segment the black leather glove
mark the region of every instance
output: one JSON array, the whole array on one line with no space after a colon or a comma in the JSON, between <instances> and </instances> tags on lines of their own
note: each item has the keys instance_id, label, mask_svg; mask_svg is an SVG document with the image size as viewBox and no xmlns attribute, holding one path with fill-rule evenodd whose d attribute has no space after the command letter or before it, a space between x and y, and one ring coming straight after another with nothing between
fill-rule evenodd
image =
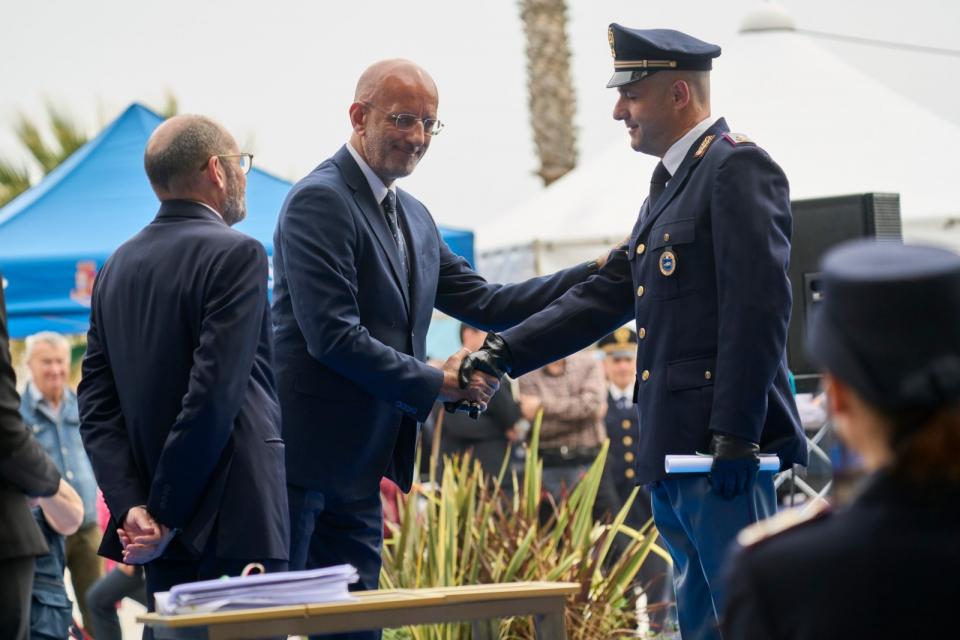
<instances>
[{"instance_id":1,"label":"black leather glove","mask_svg":"<svg viewBox=\"0 0 960 640\"><path fill-rule=\"evenodd\" d=\"M495 377L499 380L512 369L511 358L509 348L500 336L489 332L481 348L465 357L462 362L459 372L459 383L461 388L466 388L474 372L479 371ZM480 408L478 404L462 400L461 401L444 403L445 408L449 413L466 412L474 419L479 418Z\"/></svg>"},{"instance_id":2,"label":"black leather glove","mask_svg":"<svg viewBox=\"0 0 960 640\"><path fill-rule=\"evenodd\" d=\"M459 373L460 388L466 388L474 372L479 371L500 379L512 370L512 358L509 348L500 336L494 333L488 333L481 348L474 352L467 355L462 361Z\"/></svg>"},{"instance_id":3,"label":"black leather glove","mask_svg":"<svg viewBox=\"0 0 960 640\"><path fill-rule=\"evenodd\" d=\"M710 452L714 457L710 475L710 479L714 493L728 500L742 494L755 483L760 464L758 444L732 435L721 433L713 433L710 445Z\"/></svg>"}]
</instances>

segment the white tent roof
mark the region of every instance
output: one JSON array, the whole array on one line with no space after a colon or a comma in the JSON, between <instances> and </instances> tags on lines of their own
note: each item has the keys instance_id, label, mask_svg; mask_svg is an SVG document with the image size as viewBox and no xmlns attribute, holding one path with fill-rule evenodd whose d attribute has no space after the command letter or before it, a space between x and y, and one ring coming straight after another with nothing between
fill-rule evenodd
<instances>
[{"instance_id":1,"label":"white tent roof","mask_svg":"<svg viewBox=\"0 0 960 640\"><path fill-rule=\"evenodd\" d=\"M733 131L746 134L771 154L787 173L794 199L877 191L900 193L905 237L918 237L960 247L960 224L948 231L950 217L960 217L960 199L956 189L960 127L927 110L843 62L801 34L783 32L740 34L726 45L712 72L712 103L715 116L724 116ZM657 159L631 151L625 130L623 137L524 204L485 224L479 224L475 234L481 249L521 244L536 240L560 240L590 237L622 237L631 229Z\"/></svg>"}]
</instances>

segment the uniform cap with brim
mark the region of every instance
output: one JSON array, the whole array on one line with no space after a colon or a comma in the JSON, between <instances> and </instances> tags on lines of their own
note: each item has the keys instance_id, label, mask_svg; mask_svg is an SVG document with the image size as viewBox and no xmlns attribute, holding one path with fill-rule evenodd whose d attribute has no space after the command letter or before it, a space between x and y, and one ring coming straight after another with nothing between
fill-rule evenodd
<instances>
[{"instance_id":1,"label":"uniform cap with brim","mask_svg":"<svg viewBox=\"0 0 960 640\"><path fill-rule=\"evenodd\" d=\"M638 339L637 333L628 327L624 326L619 328L610 334L602 338L598 342L598 348L602 350L607 357L622 358L636 358L637 353Z\"/></svg>"},{"instance_id":2,"label":"uniform cap with brim","mask_svg":"<svg viewBox=\"0 0 960 640\"><path fill-rule=\"evenodd\" d=\"M712 59L720 56L721 50L719 46L705 42L681 32L669 29L632 29L613 23L608 26L608 38L614 61L615 72L607 84L608 88L619 87L642 79L662 70L686 70L707 71L712 68Z\"/></svg>"},{"instance_id":3,"label":"uniform cap with brim","mask_svg":"<svg viewBox=\"0 0 960 640\"><path fill-rule=\"evenodd\" d=\"M843 244L828 252L822 262L821 290L823 298L814 313L808 334L807 348L813 362L853 388L867 401L880 409L933 408L960 402L960 256L944 249L869 240L860 240Z\"/></svg>"}]
</instances>

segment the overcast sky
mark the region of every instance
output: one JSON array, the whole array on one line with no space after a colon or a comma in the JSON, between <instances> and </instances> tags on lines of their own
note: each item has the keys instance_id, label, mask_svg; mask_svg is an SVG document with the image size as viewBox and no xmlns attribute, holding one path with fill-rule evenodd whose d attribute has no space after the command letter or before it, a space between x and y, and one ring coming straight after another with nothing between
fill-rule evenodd
<instances>
[{"instance_id":1,"label":"overcast sky","mask_svg":"<svg viewBox=\"0 0 960 640\"><path fill-rule=\"evenodd\" d=\"M4 60L3 90L0 94L0 155L19 155L10 127L17 112L40 115L45 100L66 108L94 132L134 100L159 109L168 90L178 97L182 111L207 114L224 123L255 156L258 166L295 181L336 150L350 134L347 113L357 75L371 62L386 57L407 57L421 64L435 77L440 89L440 118L447 123L414 175L399 184L422 199L442 224L474 228L536 194L541 189L529 124L523 30L516 1L365 0L329 1L168 0L162 4L121 0L4 0L0 28L0 59ZM606 33L609 21L633 27L673 27L721 45L733 38L744 16L759 4L756 0L643 2L603 0L568 0L581 163L621 138L626 161L630 153L623 125L610 118L615 93L603 88L612 68ZM957 48L956 28L960 23L960 2L941 0L885 1L877 0L785 0L780 3L802 28L937 47ZM923 106L960 125L960 58L823 41L824 47ZM757 78L758 85L772 91L791 78ZM876 135L889 137L895 151L898 122ZM750 133L749 123L730 123L736 130ZM883 105L863 104L864 111L883 111Z\"/></svg>"}]
</instances>

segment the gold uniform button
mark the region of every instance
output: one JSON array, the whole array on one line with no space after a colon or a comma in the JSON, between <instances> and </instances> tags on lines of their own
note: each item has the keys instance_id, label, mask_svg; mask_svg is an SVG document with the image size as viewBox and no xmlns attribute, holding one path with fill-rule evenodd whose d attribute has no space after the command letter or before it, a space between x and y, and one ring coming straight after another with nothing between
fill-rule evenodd
<instances>
[{"instance_id":1,"label":"gold uniform button","mask_svg":"<svg viewBox=\"0 0 960 640\"><path fill-rule=\"evenodd\" d=\"M635 474L634 470L631 468L629 468L625 470L624 474L626 478L630 479L634 478Z\"/></svg>"},{"instance_id":2,"label":"gold uniform button","mask_svg":"<svg viewBox=\"0 0 960 640\"><path fill-rule=\"evenodd\" d=\"M633 461L635 456L632 452L626 452L624 455L624 460L627 462L631 462Z\"/></svg>"},{"instance_id":3,"label":"gold uniform button","mask_svg":"<svg viewBox=\"0 0 960 640\"><path fill-rule=\"evenodd\" d=\"M637 295L638 297L642 297L644 293L644 288L641 284L637 289Z\"/></svg>"},{"instance_id":4,"label":"gold uniform button","mask_svg":"<svg viewBox=\"0 0 960 640\"><path fill-rule=\"evenodd\" d=\"M664 233L663 237L663 241L666 242L670 240L670 234L668 233Z\"/></svg>"},{"instance_id":5,"label":"gold uniform button","mask_svg":"<svg viewBox=\"0 0 960 640\"><path fill-rule=\"evenodd\" d=\"M637 255L642 255L645 251L645 244L643 243L639 243L636 248L636 251Z\"/></svg>"},{"instance_id":6,"label":"gold uniform button","mask_svg":"<svg viewBox=\"0 0 960 640\"><path fill-rule=\"evenodd\" d=\"M623 429L628 429L630 428L632 424L630 420L628 419L623 419L621 425Z\"/></svg>"},{"instance_id":7,"label":"gold uniform button","mask_svg":"<svg viewBox=\"0 0 960 640\"><path fill-rule=\"evenodd\" d=\"M628 447L633 445L633 440L631 436L624 436L622 440L623 445Z\"/></svg>"},{"instance_id":8,"label":"gold uniform button","mask_svg":"<svg viewBox=\"0 0 960 640\"><path fill-rule=\"evenodd\" d=\"M708 370L704 372L704 375L705 379L708 380L712 379L712 372Z\"/></svg>"},{"instance_id":9,"label":"gold uniform button","mask_svg":"<svg viewBox=\"0 0 960 640\"><path fill-rule=\"evenodd\" d=\"M650 374L649 370L643 370L641 374L641 380L646 381L650 378Z\"/></svg>"},{"instance_id":10,"label":"gold uniform button","mask_svg":"<svg viewBox=\"0 0 960 640\"><path fill-rule=\"evenodd\" d=\"M646 335L646 331L644 327L640 327L638 330L638 337L641 339L645 339Z\"/></svg>"}]
</instances>

